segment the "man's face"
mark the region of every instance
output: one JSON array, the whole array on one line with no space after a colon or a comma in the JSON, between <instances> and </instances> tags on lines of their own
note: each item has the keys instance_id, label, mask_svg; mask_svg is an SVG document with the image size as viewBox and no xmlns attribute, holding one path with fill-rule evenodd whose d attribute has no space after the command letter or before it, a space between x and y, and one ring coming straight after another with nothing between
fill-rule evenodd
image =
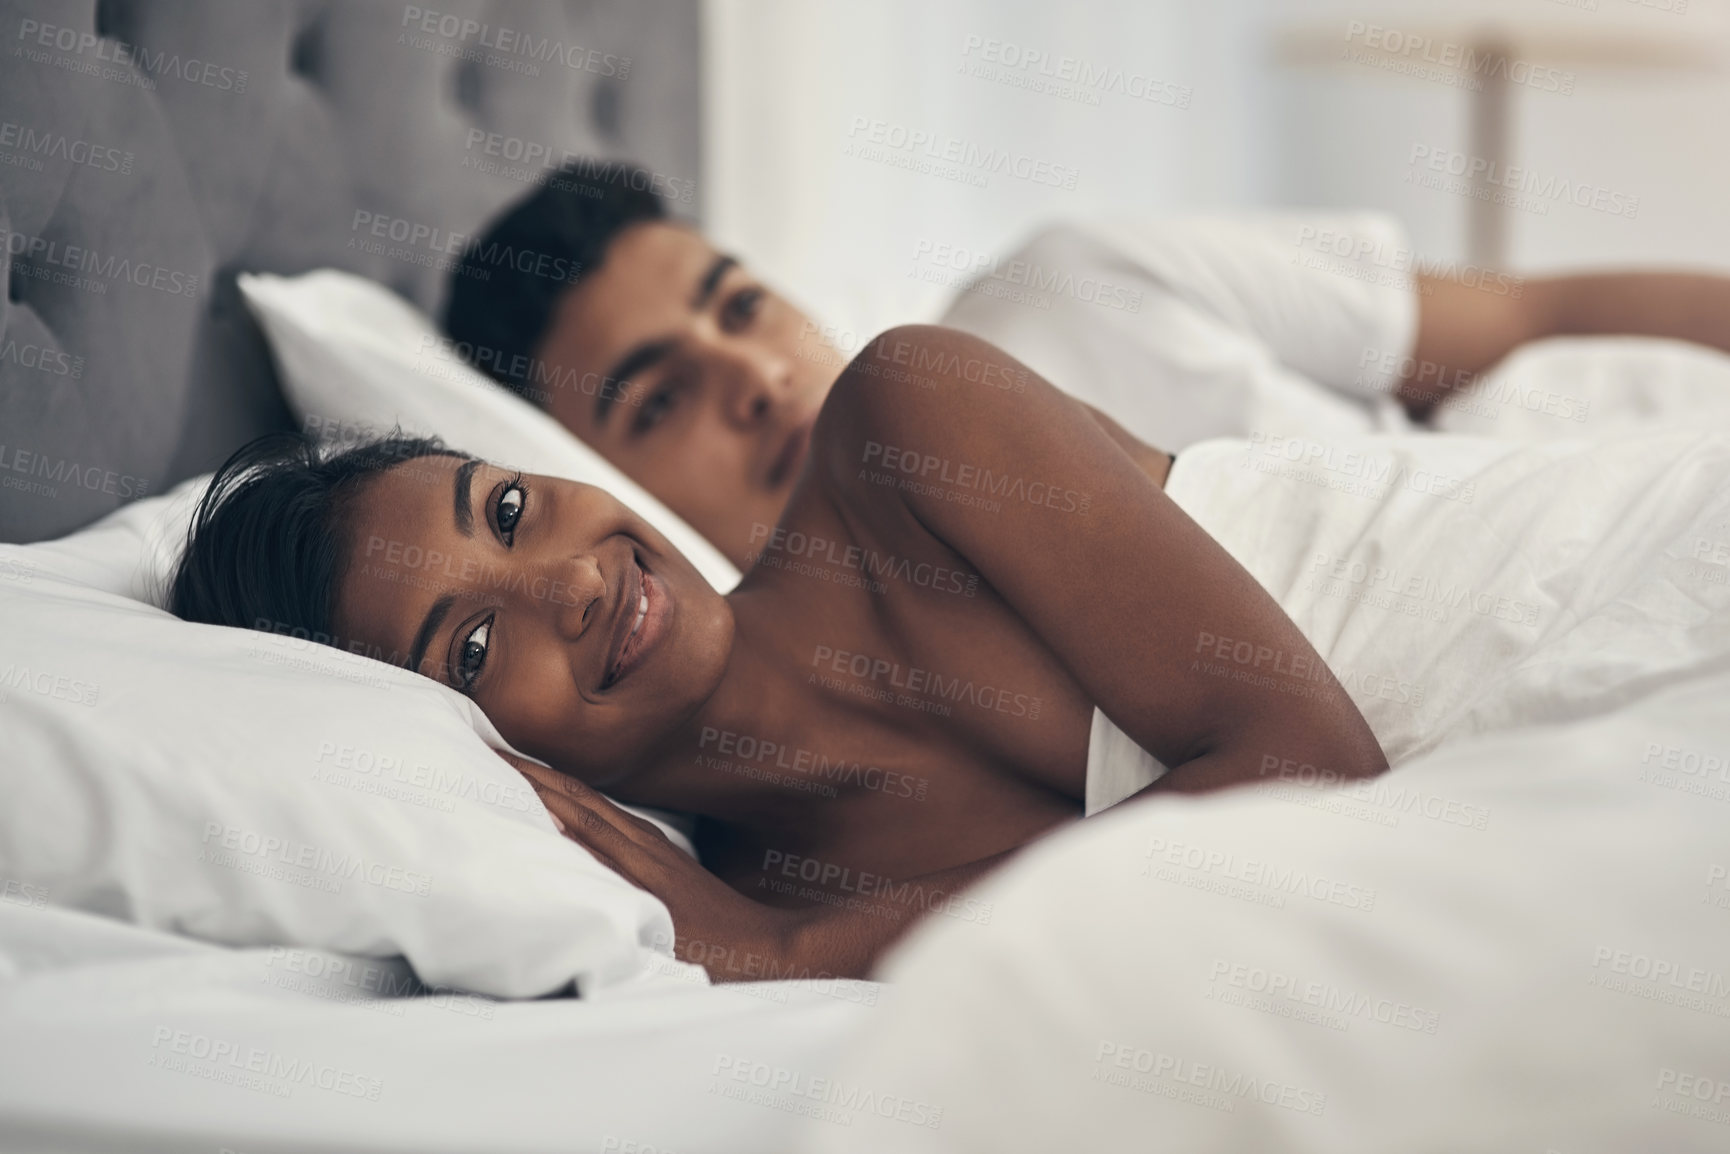
<instances>
[{"instance_id":1,"label":"man's face","mask_svg":"<svg viewBox=\"0 0 1730 1154\"><path fill-rule=\"evenodd\" d=\"M648 221L624 229L609 246L603 262L562 298L537 354L550 380L584 384L552 389L548 409L557 420L659 498L742 567L747 562L752 525L777 523L806 458L811 428L825 396L846 361L831 344L818 338L807 317L687 227Z\"/></svg>"}]
</instances>

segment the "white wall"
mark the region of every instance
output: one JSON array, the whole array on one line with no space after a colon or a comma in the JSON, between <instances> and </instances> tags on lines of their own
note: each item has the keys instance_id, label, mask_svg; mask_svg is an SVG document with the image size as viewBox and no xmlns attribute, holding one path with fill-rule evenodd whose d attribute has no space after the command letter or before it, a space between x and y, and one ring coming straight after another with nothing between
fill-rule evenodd
<instances>
[{"instance_id":1,"label":"white wall","mask_svg":"<svg viewBox=\"0 0 1730 1154\"><path fill-rule=\"evenodd\" d=\"M908 276L920 241L1000 254L1042 219L1102 211L1164 212L1269 205L1378 207L1404 217L1421 252L1440 258L1465 257L1465 200L1406 181L1414 143L1467 149L1467 97L1460 89L1348 62L1278 63L1273 47L1283 31L1303 26L1342 41L1350 19L1442 32L1482 19L1598 48L1639 37L1719 48L1730 42L1729 0L780 0L706 0L706 194L712 232L831 320L863 330L931 314L949 290ZM1545 175L1601 185L1641 200L1633 220L1563 204L1511 215L1510 264L1523 270L1622 262L1686 262L1730 268L1730 74L1617 69L1575 63L1572 95L1515 89L1515 157ZM1066 190L998 174L983 188L846 154L858 117L1076 170L1075 188ZM1093 105L965 74L970 38L1000 41L1130 77L1188 89L1188 109L1102 91Z\"/></svg>"},{"instance_id":2,"label":"white wall","mask_svg":"<svg viewBox=\"0 0 1730 1154\"><path fill-rule=\"evenodd\" d=\"M1572 73L1573 91L1567 94L1514 86L1512 157L1547 181L1594 185L1640 202L1636 216L1616 216L1563 202L1509 212L1509 265L1531 271L1606 264L1690 262L1730 270L1730 72L1693 67L1634 67L1578 60L1585 50L1619 57L1642 45L1725 60L1730 43L1725 0L1308 0L1281 6L1279 25L1322 28L1341 39L1352 18L1419 32L1494 23L1535 45L1519 55ZM1464 257L1466 201L1450 192L1420 188L1406 181L1413 144L1468 149L1467 93L1443 84L1337 60L1331 66L1281 67L1272 76L1279 197L1290 202L1329 205L1368 204L1394 211L1409 223L1417 249L1439 257Z\"/></svg>"},{"instance_id":3,"label":"white wall","mask_svg":"<svg viewBox=\"0 0 1730 1154\"><path fill-rule=\"evenodd\" d=\"M1054 3L1049 0L711 0L706 9L706 140L709 228L824 316L868 328L933 312L948 290L908 277L919 241L1000 253L1040 221L1064 215L1128 209L1154 211L1264 203L1271 196L1271 155L1263 139L1268 78L1258 54L1261 3L1192 0ZM1073 190L995 173L987 188L843 154L862 139L855 117L1019 155L1076 173ZM1046 53L1054 70L1065 54L1093 70L1121 71L1124 89L1153 85L1182 86L1189 108L1097 90L1097 105L1011 86L960 71L969 61L980 61L985 40ZM1162 100L1183 101L1179 87L1154 87Z\"/></svg>"}]
</instances>

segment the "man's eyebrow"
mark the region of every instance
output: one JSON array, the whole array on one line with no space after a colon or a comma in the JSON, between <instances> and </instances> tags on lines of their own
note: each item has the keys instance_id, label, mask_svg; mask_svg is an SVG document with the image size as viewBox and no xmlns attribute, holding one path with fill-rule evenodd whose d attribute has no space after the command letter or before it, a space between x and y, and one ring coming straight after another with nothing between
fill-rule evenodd
<instances>
[{"instance_id":1,"label":"man's eyebrow","mask_svg":"<svg viewBox=\"0 0 1730 1154\"><path fill-rule=\"evenodd\" d=\"M727 271L739 263L733 256L726 254L718 254L699 284L690 301L691 311L699 311L706 307Z\"/></svg>"},{"instance_id":2,"label":"man's eyebrow","mask_svg":"<svg viewBox=\"0 0 1730 1154\"><path fill-rule=\"evenodd\" d=\"M602 380L622 385L667 355L675 345L673 341L664 338L641 343L616 362ZM689 302L692 312L700 311L708 305L727 271L739 264L735 257L727 254L718 254L702 277ZM594 414L595 424L604 426L621 391L617 388L602 388L597 390Z\"/></svg>"},{"instance_id":3,"label":"man's eyebrow","mask_svg":"<svg viewBox=\"0 0 1730 1154\"><path fill-rule=\"evenodd\" d=\"M612 366L603 380L616 386L627 382L634 376L663 358L674 348L674 341L668 337L642 343L635 347ZM617 387L609 388L603 387L596 390L596 400L594 413L596 425L604 425L616 400L622 390Z\"/></svg>"},{"instance_id":4,"label":"man's eyebrow","mask_svg":"<svg viewBox=\"0 0 1730 1154\"><path fill-rule=\"evenodd\" d=\"M421 624L414 638L406 668L412 672L419 672L427 648L454 604L456 594L447 593L436 600Z\"/></svg>"},{"instance_id":5,"label":"man's eyebrow","mask_svg":"<svg viewBox=\"0 0 1730 1154\"><path fill-rule=\"evenodd\" d=\"M453 482L453 501L455 525L464 537L472 538L474 534L474 522L470 490L472 476L482 462L477 458L469 458L455 472Z\"/></svg>"}]
</instances>

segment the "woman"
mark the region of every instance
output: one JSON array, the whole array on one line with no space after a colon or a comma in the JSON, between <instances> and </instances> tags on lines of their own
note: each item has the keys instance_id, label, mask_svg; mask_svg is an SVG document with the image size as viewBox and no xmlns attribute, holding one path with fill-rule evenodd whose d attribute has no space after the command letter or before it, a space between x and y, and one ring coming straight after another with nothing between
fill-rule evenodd
<instances>
[{"instance_id":1,"label":"woman","mask_svg":"<svg viewBox=\"0 0 1730 1154\"><path fill-rule=\"evenodd\" d=\"M667 903L680 936L675 951L723 978L811 972L858 976L920 910L902 898L836 902L775 881L774 863L820 862L819 875L915 882L921 894L953 892L1029 841L1081 815L1097 708L1168 770L1147 791L1200 791L1255 779L1269 748L1352 779L1387 768L1377 741L1345 690L1329 679L1298 696L1192 671L1199 637L1246 638L1317 670L1326 666L1264 589L1162 493L1169 462L986 343L949 329L902 328L881 335L856 358L824 403L797 488L778 527L758 526L759 562L731 594L719 596L656 531L600 489L552 478L523 476L423 441L382 442L323 465L258 449L236 455L204 498L173 594L173 610L187 619L248 626L261 619L288 623L421 672L473 697L512 746L554 768L520 764L569 835ZM699 816L700 867L655 830L595 793Z\"/></svg>"}]
</instances>

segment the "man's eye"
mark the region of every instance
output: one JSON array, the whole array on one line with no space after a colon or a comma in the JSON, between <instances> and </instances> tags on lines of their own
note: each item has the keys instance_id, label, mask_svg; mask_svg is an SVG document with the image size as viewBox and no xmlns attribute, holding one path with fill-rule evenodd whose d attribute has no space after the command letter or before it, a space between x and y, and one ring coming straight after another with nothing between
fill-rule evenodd
<instances>
[{"instance_id":1,"label":"man's eye","mask_svg":"<svg viewBox=\"0 0 1730 1154\"><path fill-rule=\"evenodd\" d=\"M639 408L638 413L633 422L633 432L639 434L647 432L664 419L674 409L677 399L678 388L671 385L663 385L650 393Z\"/></svg>"},{"instance_id":2,"label":"man's eye","mask_svg":"<svg viewBox=\"0 0 1730 1154\"><path fill-rule=\"evenodd\" d=\"M483 667L488 653L490 630L493 619L489 617L465 637L454 670L455 679L460 690L466 690L471 686Z\"/></svg>"},{"instance_id":3,"label":"man's eye","mask_svg":"<svg viewBox=\"0 0 1730 1154\"><path fill-rule=\"evenodd\" d=\"M528 492L527 487L519 473L506 486L501 492L495 506L495 517L500 535L508 546L511 542L514 530L520 520Z\"/></svg>"},{"instance_id":4,"label":"man's eye","mask_svg":"<svg viewBox=\"0 0 1730 1154\"><path fill-rule=\"evenodd\" d=\"M726 308L726 319L730 324L742 327L754 318L761 304L764 294L760 288L746 288L729 297Z\"/></svg>"}]
</instances>

